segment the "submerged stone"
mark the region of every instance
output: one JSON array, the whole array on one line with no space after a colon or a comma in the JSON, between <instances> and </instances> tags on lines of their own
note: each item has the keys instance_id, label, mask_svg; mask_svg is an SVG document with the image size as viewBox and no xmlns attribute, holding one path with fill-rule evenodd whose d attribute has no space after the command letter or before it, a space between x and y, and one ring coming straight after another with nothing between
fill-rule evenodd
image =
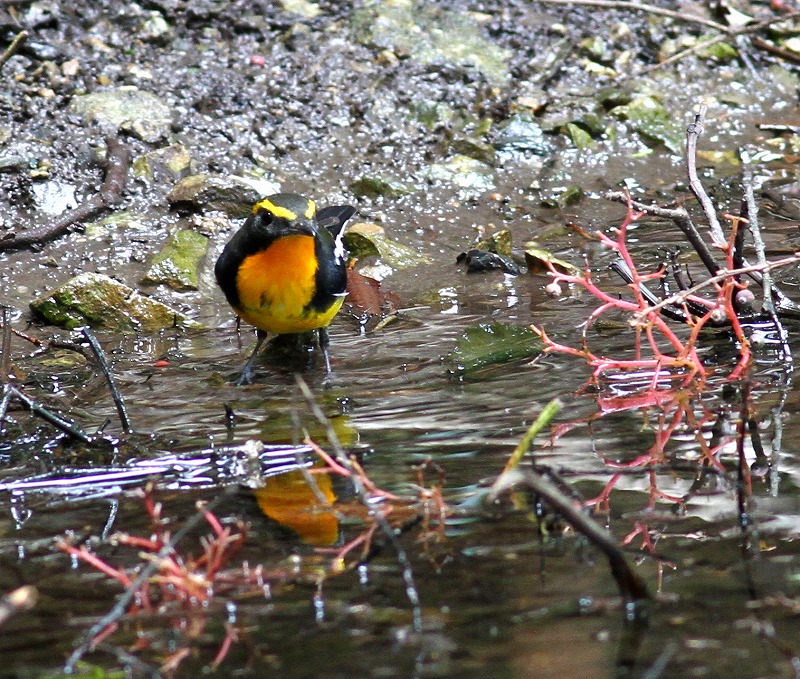
<instances>
[{"instance_id":1,"label":"submerged stone","mask_svg":"<svg viewBox=\"0 0 800 679\"><path fill-rule=\"evenodd\" d=\"M519 114L513 116L500 126L494 140L493 145L499 154L512 157L521 155L532 154L541 156L546 155L550 152L551 146L544 136L544 132L539 124L532 120L528 114Z\"/></svg>"},{"instance_id":2,"label":"submerged stone","mask_svg":"<svg viewBox=\"0 0 800 679\"><path fill-rule=\"evenodd\" d=\"M154 284L165 284L178 291L198 290L200 266L208 250L209 238L191 229L185 229L176 232L169 238L162 249L154 258L143 279L143 283Z\"/></svg>"},{"instance_id":3,"label":"submerged stone","mask_svg":"<svg viewBox=\"0 0 800 679\"><path fill-rule=\"evenodd\" d=\"M492 167L469 156L457 155L444 162L433 164L424 169L421 173L422 179L446 181L459 188L459 196L464 199L480 197L484 192L493 191L495 187Z\"/></svg>"},{"instance_id":4,"label":"submerged stone","mask_svg":"<svg viewBox=\"0 0 800 679\"><path fill-rule=\"evenodd\" d=\"M491 82L497 84L505 83L509 76L508 61L510 52L482 36L476 25L475 17L466 12L447 11L416 0L385 0L381 2L373 2L353 14L352 23L355 35L360 42L406 55L423 64L437 63L472 67L478 70Z\"/></svg>"},{"instance_id":5,"label":"submerged stone","mask_svg":"<svg viewBox=\"0 0 800 679\"><path fill-rule=\"evenodd\" d=\"M512 235L510 229L501 229L475 244L476 249L482 250L506 256L512 256Z\"/></svg>"},{"instance_id":6,"label":"submerged stone","mask_svg":"<svg viewBox=\"0 0 800 679\"><path fill-rule=\"evenodd\" d=\"M661 143L672 152L678 154L683 152L685 136L685 123L680 119L672 118L663 105L657 98L651 95L640 95L634 97L629 103L610 109L612 114L629 122L635 130L645 137Z\"/></svg>"},{"instance_id":7,"label":"submerged stone","mask_svg":"<svg viewBox=\"0 0 800 679\"><path fill-rule=\"evenodd\" d=\"M383 176L362 176L351 183L349 187L353 194L360 197L375 198L382 196L389 198L398 198L411 192L411 187L400 181L394 178Z\"/></svg>"},{"instance_id":8,"label":"submerged stone","mask_svg":"<svg viewBox=\"0 0 800 679\"><path fill-rule=\"evenodd\" d=\"M71 329L86 325L99 329L119 331L139 331L152 332L171 327L197 325L181 313L157 301L144 296L137 291L105 275L89 272L81 274L52 291L43 295L29 304L35 314L51 324Z\"/></svg>"},{"instance_id":9,"label":"submerged stone","mask_svg":"<svg viewBox=\"0 0 800 679\"><path fill-rule=\"evenodd\" d=\"M106 131L111 132L122 130L130 132L143 141L154 143L166 136L172 121L172 110L157 97L150 93L131 86L124 86L118 88L74 97L70 106L71 112L80 116L87 122L97 124Z\"/></svg>"},{"instance_id":10,"label":"submerged stone","mask_svg":"<svg viewBox=\"0 0 800 679\"><path fill-rule=\"evenodd\" d=\"M312 19L319 15L321 11L319 5L308 0L280 0L280 4L284 11L301 16L305 19Z\"/></svg>"}]
</instances>

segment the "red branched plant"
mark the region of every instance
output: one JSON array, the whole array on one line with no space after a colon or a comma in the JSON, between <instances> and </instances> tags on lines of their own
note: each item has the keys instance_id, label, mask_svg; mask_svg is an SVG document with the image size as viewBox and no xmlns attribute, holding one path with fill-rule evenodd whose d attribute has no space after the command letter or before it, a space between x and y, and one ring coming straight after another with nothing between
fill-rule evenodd
<instances>
[{"instance_id":1,"label":"red branched plant","mask_svg":"<svg viewBox=\"0 0 800 679\"><path fill-rule=\"evenodd\" d=\"M642 291L647 282L661 279L666 275L663 267L654 273L644 274L639 271L627 247L627 228L644 214L635 211L629 201L625 219L616 232L615 240L599 231L595 234L600 242L618 255L630 273L631 281L628 286L633 299L624 299L599 287L587 265L581 275L566 273L548 265L554 282L582 287L601 303L584 322L582 345L580 349L556 342L550 338L543 328L534 325L530 326L545 342L545 352L556 352L582 357L593 369L591 381L597 384L602 377L615 373L652 372L651 390L658 390L660 380L678 378L686 385L695 380L703 384L707 377L707 370L697 352L697 343L701 330L712 321L717 325L728 322L739 344L739 362L728 377L735 380L750 365L751 357L748 344L734 307L734 295L744 287L733 275L716 277L707 283L715 292L715 298L700 297L688 291L682 291L654 305ZM598 355L589 348L587 333L599 317L611 310L621 311L627 314L634 333L633 358L617 358ZM668 304L682 309L689 332L685 340L679 336L661 312ZM733 269L733 240L743 218L734 218L730 242L724 247L728 269ZM696 313L697 307L703 309L701 316ZM695 312L690 314L689 303Z\"/></svg>"},{"instance_id":2,"label":"red branched plant","mask_svg":"<svg viewBox=\"0 0 800 679\"><path fill-rule=\"evenodd\" d=\"M125 545L139 549L143 562L159 559L156 574L145 582L136 593L130 612L166 610L178 603L191 607L200 605L218 594L217 585L226 581L224 568L244 542L246 535L243 523L238 524L235 531L230 527L224 527L213 513L204 509L203 503L198 503L198 511L202 512L213 533L200 539L202 553L197 557L183 556L174 549L166 556L161 555L162 549L171 542L172 536L162 515L162 505L154 500L152 489L148 487L144 492L144 504L152 524L153 532L148 538L120 532L111 536L108 541L113 545ZM61 550L117 580L125 588L132 587L136 573L113 567L88 549L86 545L75 546L64 539L55 544Z\"/></svg>"}]
</instances>

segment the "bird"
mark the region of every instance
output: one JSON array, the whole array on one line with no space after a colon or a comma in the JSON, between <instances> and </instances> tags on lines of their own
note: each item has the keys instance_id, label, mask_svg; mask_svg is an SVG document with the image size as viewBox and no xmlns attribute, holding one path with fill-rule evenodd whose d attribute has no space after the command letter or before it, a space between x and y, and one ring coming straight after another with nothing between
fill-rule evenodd
<instances>
[{"instance_id":1,"label":"bird","mask_svg":"<svg viewBox=\"0 0 800 679\"><path fill-rule=\"evenodd\" d=\"M325 207L318 210L315 201L294 193L276 193L259 200L242 226L227 243L214 266L216 279L229 304L239 317L257 329L256 347L243 368L238 385L251 384L254 361L268 334L296 334L316 331L320 348L324 354L326 371L330 375L329 340L327 328L341 308L347 292L347 255L343 241L345 223L355 214L355 208L348 205Z\"/></svg>"}]
</instances>

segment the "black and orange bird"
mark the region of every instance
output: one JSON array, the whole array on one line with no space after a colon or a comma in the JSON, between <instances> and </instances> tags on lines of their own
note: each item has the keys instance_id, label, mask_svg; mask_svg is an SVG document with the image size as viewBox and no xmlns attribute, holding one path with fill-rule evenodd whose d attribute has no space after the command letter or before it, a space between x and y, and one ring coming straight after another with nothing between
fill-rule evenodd
<instances>
[{"instance_id":1,"label":"black and orange bird","mask_svg":"<svg viewBox=\"0 0 800 679\"><path fill-rule=\"evenodd\" d=\"M281 193L266 197L255 204L249 217L226 245L215 266L216 279L228 302L239 317L257 328L258 340L254 351L245 365L238 384L247 384L251 382L253 363L267 334L296 334L317 331L320 349L324 353L326 368L330 373L328 325L339 311L346 295L346 253L343 243L344 225L356 210L350 206L333 206L317 210L315 202L297 194Z\"/></svg>"}]
</instances>

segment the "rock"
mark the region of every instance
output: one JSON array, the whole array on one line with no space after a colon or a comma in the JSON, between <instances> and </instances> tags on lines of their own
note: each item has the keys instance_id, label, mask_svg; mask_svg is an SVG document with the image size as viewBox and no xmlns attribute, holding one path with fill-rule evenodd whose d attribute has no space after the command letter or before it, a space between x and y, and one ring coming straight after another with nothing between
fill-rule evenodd
<instances>
[{"instance_id":1,"label":"rock","mask_svg":"<svg viewBox=\"0 0 800 679\"><path fill-rule=\"evenodd\" d=\"M482 139L471 136L464 136L455 138L451 145L451 151L458 154L470 157L488 165L495 165L495 148L490 144Z\"/></svg>"},{"instance_id":2,"label":"rock","mask_svg":"<svg viewBox=\"0 0 800 679\"><path fill-rule=\"evenodd\" d=\"M455 12L433 7L429 3L413 0L386 0L357 10L352 17L353 32L358 41L382 49L388 49L398 55L406 55L423 64L444 64L474 67L492 84L504 84L509 78L508 60L510 55L508 51L482 36L476 25L475 16L467 12Z\"/></svg>"},{"instance_id":3,"label":"rock","mask_svg":"<svg viewBox=\"0 0 800 679\"><path fill-rule=\"evenodd\" d=\"M391 177L379 176L362 176L351 183L349 187L353 194L360 197L375 198L382 196L388 198L398 198L411 192L411 187Z\"/></svg>"},{"instance_id":4,"label":"rock","mask_svg":"<svg viewBox=\"0 0 800 679\"><path fill-rule=\"evenodd\" d=\"M525 258L529 272L535 274L548 272L551 266L561 272L572 275L580 275L580 270L570 263L555 257L551 252L539 247L535 242L530 242L525 244Z\"/></svg>"},{"instance_id":5,"label":"rock","mask_svg":"<svg viewBox=\"0 0 800 679\"><path fill-rule=\"evenodd\" d=\"M143 279L143 283L152 284L165 284L176 290L182 291L198 289L200 266L208 250L209 238L191 229L185 229L176 232L169 238L162 249L154 258Z\"/></svg>"},{"instance_id":6,"label":"rock","mask_svg":"<svg viewBox=\"0 0 800 679\"><path fill-rule=\"evenodd\" d=\"M30 307L35 314L49 323L70 329L89 324L93 328L119 331L137 331L152 332L176 326L193 326L198 325L179 312L159 302L142 295L137 291L105 275L90 272L81 274L61 286L31 302Z\"/></svg>"},{"instance_id":7,"label":"rock","mask_svg":"<svg viewBox=\"0 0 800 679\"><path fill-rule=\"evenodd\" d=\"M565 131L575 146L581 150L594 147L595 143L590 133L582 127L577 124L570 122L565 127Z\"/></svg>"},{"instance_id":8,"label":"rock","mask_svg":"<svg viewBox=\"0 0 800 679\"><path fill-rule=\"evenodd\" d=\"M429 258L404 245L386 237L384 229L377 225L369 223L357 223L350 226L345 233L344 240L346 247L352 256L359 258L378 256L383 263L395 270L432 262Z\"/></svg>"},{"instance_id":9,"label":"rock","mask_svg":"<svg viewBox=\"0 0 800 679\"><path fill-rule=\"evenodd\" d=\"M173 38L173 30L164 17L159 11L153 10L148 13L139 31L138 36L141 40L156 43L163 45L168 44Z\"/></svg>"},{"instance_id":10,"label":"rock","mask_svg":"<svg viewBox=\"0 0 800 679\"><path fill-rule=\"evenodd\" d=\"M37 208L47 215L58 215L77 206L78 202L76 198L76 185L49 180L44 182L37 182L32 184L32 190L36 199Z\"/></svg>"},{"instance_id":11,"label":"rock","mask_svg":"<svg viewBox=\"0 0 800 679\"><path fill-rule=\"evenodd\" d=\"M572 185L565 188L562 187L554 190L550 195L543 195L541 199L542 206L547 207L562 209L578 203L584 198L585 194L582 188L578 185Z\"/></svg>"},{"instance_id":12,"label":"rock","mask_svg":"<svg viewBox=\"0 0 800 679\"><path fill-rule=\"evenodd\" d=\"M106 132L111 133L121 130L129 131L143 141L154 143L167 135L172 121L172 111L156 96L132 86L125 86L117 88L74 97L70 105L71 112L82 117L88 123L96 123Z\"/></svg>"},{"instance_id":13,"label":"rock","mask_svg":"<svg viewBox=\"0 0 800 679\"><path fill-rule=\"evenodd\" d=\"M133 174L150 182L165 183L172 183L189 175L191 159L185 147L179 144L175 144L145 154L136 159L132 164Z\"/></svg>"},{"instance_id":14,"label":"rock","mask_svg":"<svg viewBox=\"0 0 800 679\"><path fill-rule=\"evenodd\" d=\"M83 232L84 237L90 239L99 239L107 237L112 230L117 230L121 232L130 233L138 231L143 232L149 228L148 223L148 217L128 211L117 211L97 221L87 224Z\"/></svg>"},{"instance_id":15,"label":"rock","mask_svg":"<svg viewBox=\"0 0 800 679\"><path fill-rule=\"evenodd\" d=\"M476 249L498 254L508 257L512 256L512 235L509 229L502 229L494 233L477 243L474 247Z\"/></svg>"},{"instance_id":16,"label":"rock","mask_svg":"<svg viewBox=\"0 0 800 679\"><path fill-rule=\"evenodd\" d=\"M494 139L493 145L499 155L510 158L523 157L529 154L541 156L547 155L551 149L551 144L545 139L543 129L527 114L519 114L511 117L503 125L499 126Z\"/></svg>"},{"instance_id":17,"label":"rock","mask_svg":"<svg viewBox=\"0 0 800 679\"><path fill-rule=\"evenodd\" d=\"M520 275L522 271L518 264L510 257L481 249L473 248L459 255L456 261L465 265L468 273L481 273L499 270L511 275Z\"/></svg>"},{"instance_id":18,"label":"rock","mask_svg":"<svg viewBox=\"0 0 800 679\"><path fill-rule=\"evenodd\" d=\"M305 19L312 19L319 15L321 11L317 4L306 0L280 0L280 3L284 11L298 15Z\"/></svg>"},{"instance_id":19,"label":"rock","mask_svg":"<svg viewBox=\"0 0 800 679\"><path fill-rule=\"evenodd\" d=\"M422 170L420 174L422 179L444 181L453 184L459 188L459 195L462 199L477 198L488 191L492 191L495 187L492 168L486 164L464 155L457 155L442 163L433 164Z\"/></svg>"},{"instance_id":20,"label":"rock","mask_svg":"<svg viewBox=\"0 0 800 679\"><path fill-rule=\"evenodd\" d=\"M610 112L614 115L628 121L635 130L645 137L663 144L674 154L683 154L685 135L685 124L681 118L673 119L663 105L652 95L637 95L629 103L612 108Z\"/></svg>"},{"instance_id":21,"label":"rock","mask_svg":"<svg viewBox=\"0 0 800 679\"><path fill-rule=\"evenodd\" d=\"M262 198L280 191L280 183L263 180L259 180L230 175L195 174L185 177L173 188L167 198L172 207L180 209L189 209L193 211L206 210L220 210L233 217L245 217L249 215L253 204Z\"/></svg>"}]
</instances>

